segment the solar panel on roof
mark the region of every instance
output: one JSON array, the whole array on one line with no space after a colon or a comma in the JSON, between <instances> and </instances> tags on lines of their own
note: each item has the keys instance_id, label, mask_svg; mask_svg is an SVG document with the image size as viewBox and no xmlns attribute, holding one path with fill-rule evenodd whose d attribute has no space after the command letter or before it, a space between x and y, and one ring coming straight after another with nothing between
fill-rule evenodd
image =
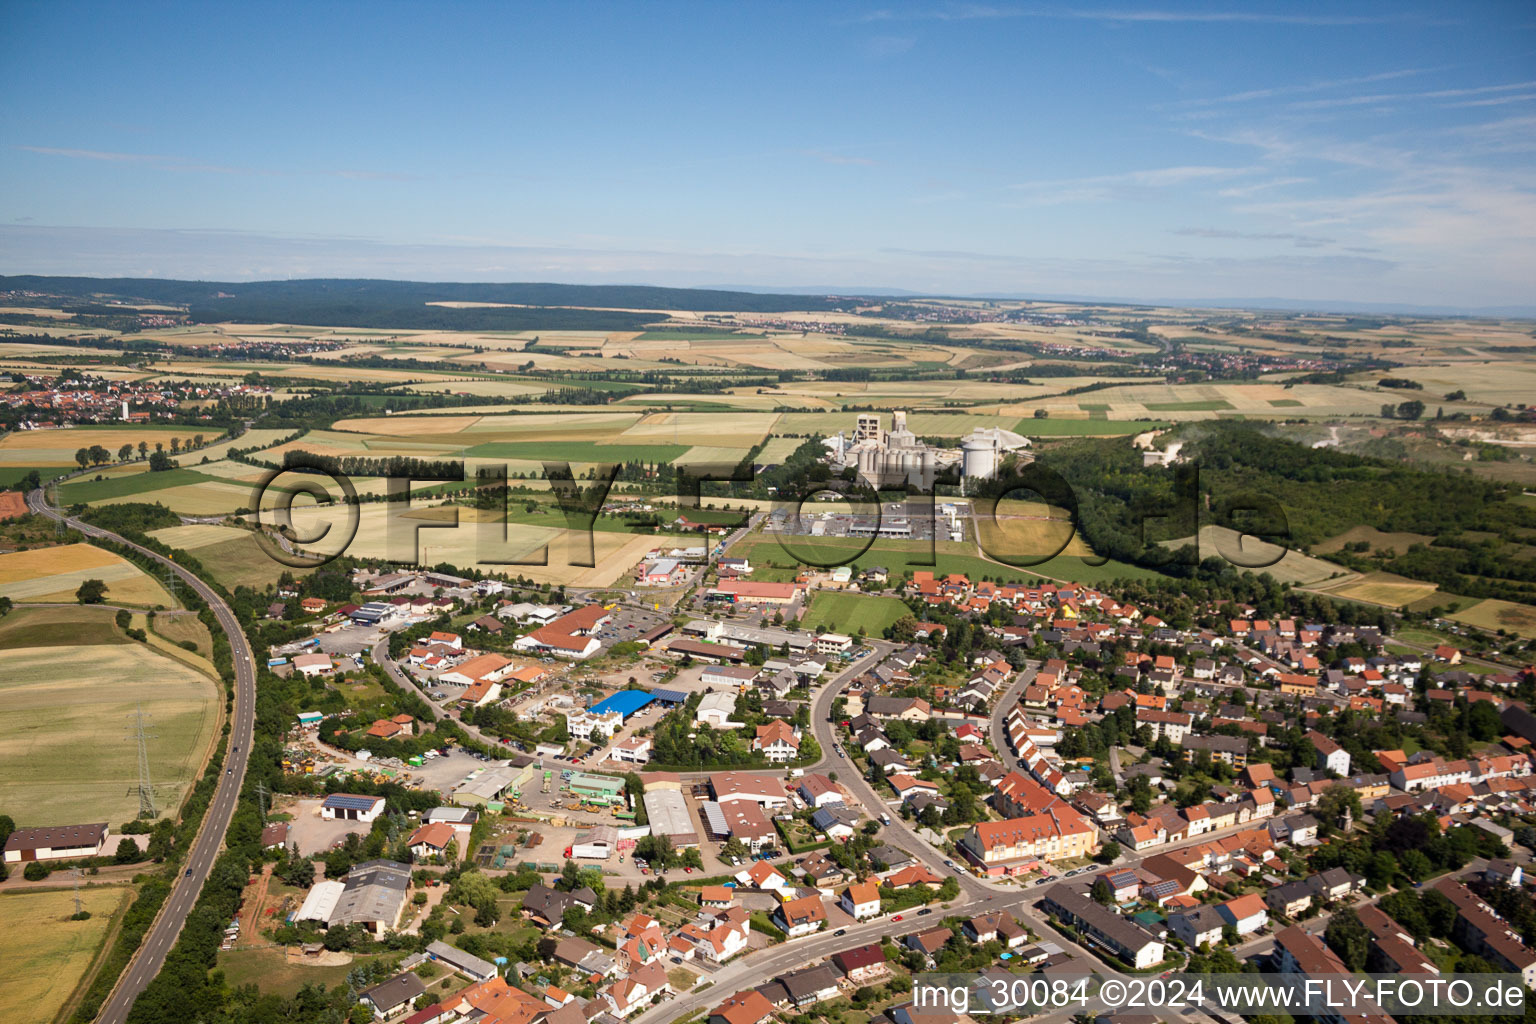
<instances>
[{"instance_id":1,"label":"solar panel on roof","mask_svg":"<svg viewBox=\"0 0 1536 1024\"><path fill-rule=\"evenodd\" d=\"M651 690L651 696L657 700L666 703L684 703L688 696L686 692L678 690L664 689Z\"/></svg>"},{"instance_id":2,"label":"solar panel on roof","mask_svg":"<svg viewBox=\"0 0 1536 1024\"><path fill-rule=\"evenodd\" d=\"M377 798L364 796L356 796L341 794L332 794L325 799L324 806L342 809L368 810L375 806Z\"/></svg>"}]
</instances>

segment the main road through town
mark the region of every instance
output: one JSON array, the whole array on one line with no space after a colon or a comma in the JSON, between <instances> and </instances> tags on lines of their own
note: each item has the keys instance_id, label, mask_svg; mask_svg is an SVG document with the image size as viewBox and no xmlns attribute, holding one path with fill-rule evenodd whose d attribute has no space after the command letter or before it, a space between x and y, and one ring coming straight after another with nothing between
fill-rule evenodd
<instances>
[{"instance_id":1,"label":"main road through town","mask_svg":"<svg viewBox=\"0 0 1536 1024\"><path fill-rule=\"evenodd\" d=\"M34 512L62 521L86 535L123 544L171 569L179 579L209 605L230 644L235 674L234 708L224 774L218 778L217 787L170 894L133 957L95 1018L99 1024L124 1024L134 1001L159 971L181 931L222 846L241 791L253 737L256 684L255 663L244 634L233 611L211 587L172 560L116 534L66 516L60 510L48 504L41 488L28 494L28 505Z\"/></svg>"},{"instance_id":2,"label":"main road through town","mask_svg":"<svg viewBox=\"0 0 1536 1024\"><path fill-rule=\"evenodd\" d=\"M905 850L940 875L955 876L963 896L927 918L918 917L915 910L904 912L898 924L886 916L842 929L806 936L745 955L702 978L713 983L702 992L682 992L636 1017L634 1024L665 1024L719 1003L736 991L757 986L780 973L824 960L834 953L867 943L877 943L897 933L938 926L943 917L968 917L1005 910L1044 938L1091 963L1096 959L1088 951L1050 928L1033 905L1042 894L1010 884L992 883L951 867L943 853L918 836L898 814L891 813L891 824L883 828L883 839ZM815 697L812 713L813 729L824 756L810 771L837 771L838 781L870 815L893 809L858 772L850 758L838 755L837 723L832 719L832 704L852 680L872 668L898 646L884 641L869 641L873 651L823 686ZM1023 684L1017 684L1008 691L1014 693Z\"/></svg>"}]
</instances>

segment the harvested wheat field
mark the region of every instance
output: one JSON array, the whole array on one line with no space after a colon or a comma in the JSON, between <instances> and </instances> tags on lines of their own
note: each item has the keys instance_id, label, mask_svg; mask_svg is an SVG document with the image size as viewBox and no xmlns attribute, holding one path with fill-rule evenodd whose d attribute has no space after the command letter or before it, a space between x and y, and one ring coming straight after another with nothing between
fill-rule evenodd
<instances>
[{"instance_id":1,"label":"harvested wheat field","mask_svg":"<svg viewBox=\"0 0 1536 1024\"><path fill-rule=\"evenodd\" d=\"M1437 591L1437 585L1383 572L1373 572L1341 584L1320 589L1328 595L1382 606L1398 608L1425 599Z\"/></svg>"},{"instance_id":2,"label":"harvested wheat field","mask_svg":"<svg viewBox=\"0 0 1536 1024\"><path fill-rule=\"evenodd\" d=\"M975 523L979 541L984 551L1001 561L1022 560L1044 555L1060 554L1085 557L1094 555L1093 550L1075 529L1066 510L1037 502L1005 498L994 503L975 502Z\"/></svg>"},{"instance_id":3,"label":"harvested wheat field","mask_svg":"<svg viewBox=\"0 0 1536 1024\"><path fill-rule=\"evenodd\" d=\"M642 444L654 442L666 442L748 448L758 443L767 435L779 418L778 413L726 412L660 412L646 414L639 422L625 430L614 442L621 444Z\"/></svg>"},{"instance_id":4,"label":"harvested wheat field","mask_svg":"<svg viewBox=\"0 0 1536 1024\"><path fill-rule=\"evenodd\" d=\"M138 643L79 646L17 647L0 650L0 762L8 766L0 779L0 802L18 821L119 822L132 819L138 810L138 798L131 785L138 776L131 717L141 706L153 735L147 742L151 777L160 806L175 808L202 766L219 718L213 681L190 667Z\"/></svg>"},{"instance_id":5,"label":"harvested wheat field","mask_svg":"<svg viewBox=\"0 0 1536 1024\"><path fill-rule=\"evenodd\" d=\"M79 448L100 445L115 456L118 450L124 443L136 446L142 441L152 449L159 442L168 448L172 437L187 441L198 431L193 428L179 428L122 426L118 427L82 427L20 431L0 437L0 463L10 463L27 466L76 466L75 453Z\"/></svg>"},{"instance_id":6,"label":"harvested wheat field","mask_svg":"<svg viewBox=\"0 0 1536 1024\"><path fill-rule=\"evenodd\" d=\"M335 422L332 426L333 430L390 436L429 436L441 434L454 434L474 427L482 418L477 415L448 415L414 416L403 415L395 416L346 419Z\"/></svg>"},{"instance_id":7,"label":"harvested wheat field","mask_svg":"<svg viewBox=\"0 0 1536 1024\"><path fill-rule=\"evenodd\" d=\"M133 896L132 886L88 884L79 889L80 907L91 915L85 920L70 920L75 911L75 892L61 883L58 888L42 891L13 891L0 895L0 957L7 966L0 978L0 1006L5 1006L7 1024L47 1024L59 1014L85 976L103 944L115 918Z\"/></svg>"},{"instance_id":8,"label":"harvested wheat field","mask_svg":"<svg viewBox=\"0 0 1536 1024\"><path fill-rule=\"evenodd\" d=\"M1536 637L1536 607L1495 599L1485 599L1451 614L1449 618L1481 628L1495 631L1501 630L1527 637Z\"/></svg>"},{"instance_id":9,"label":"harvested wheat field","mask_svg":"<svg viewBox=\"0 0 1536 1024\"><path fill-rule=\"evenodd\" d=\"M1293 549L1265 542L1257 538L1226 527L1208 525L1201 528L1199 535L1199 553L1201 558L1222 557L1243 572L1267 573L1279 582L1309 586L1334 578L1355 577L1352 572L1337 564L1303 554ZM1194 541L1193 537L1164 542L1166 547L1177 548Z\"/></svg>"},{"instance_id":10,"label":"harvested wheat field","mask_svg":"<svg viewBox=\"0 0 1536 1024\"><path fill-rule=\"evenodd\" d=\"M81 543L0 554L0 596L6 596L17 602L69 602L75 599L75 590L87 579L99 579L108 585L107 602L146 606L176 606L160 583L115 553L87 544Z\"/></svg>"}]
</instances>

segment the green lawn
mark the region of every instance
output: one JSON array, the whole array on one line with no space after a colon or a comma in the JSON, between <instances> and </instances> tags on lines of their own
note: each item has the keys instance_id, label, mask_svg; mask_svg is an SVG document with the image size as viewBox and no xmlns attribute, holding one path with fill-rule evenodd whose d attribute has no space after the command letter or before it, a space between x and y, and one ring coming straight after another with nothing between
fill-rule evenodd
<instances>
[{"instance_id":1,"label":"green lawn","mask_svg":"<svg viewBox=\"0 0 1536 1024\"><path fill-rule=\"evenodd\" d=\"M819 626L831 631L855 635L861 627L869 635L880 637L888 626L911 612L903 602L892 597L822 591L817 593L801 622L801 628L814 629Z\"/></svg>"}]
</instances>

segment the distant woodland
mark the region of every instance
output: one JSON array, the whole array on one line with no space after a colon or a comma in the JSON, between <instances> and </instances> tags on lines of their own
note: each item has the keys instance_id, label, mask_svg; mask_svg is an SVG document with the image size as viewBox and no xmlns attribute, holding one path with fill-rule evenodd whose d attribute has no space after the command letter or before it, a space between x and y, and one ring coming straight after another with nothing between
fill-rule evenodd
<instances>
[{"instance_id":1,"label":"distant woodland","mask_svg":"<svg viewBox=\"0 0 1536 1024\"><path fill-rule=\"evenodd\" d=\"M281 323L409 330L637 330L664 317L657 314L575 307L617 307L633 309L727 310L753 312L839 309L854 303L842 298L634 286L594 286L536 283L491 284L410 282L361 279L318 279L237 283L129 278L104 279L76 277L0 276L0 290L44 293L89 302L102 295L154 303L186 306L193 322ZM488 302L517 304L533 308L446 308L429 302Z\"/></svg>"}]
</instances>

